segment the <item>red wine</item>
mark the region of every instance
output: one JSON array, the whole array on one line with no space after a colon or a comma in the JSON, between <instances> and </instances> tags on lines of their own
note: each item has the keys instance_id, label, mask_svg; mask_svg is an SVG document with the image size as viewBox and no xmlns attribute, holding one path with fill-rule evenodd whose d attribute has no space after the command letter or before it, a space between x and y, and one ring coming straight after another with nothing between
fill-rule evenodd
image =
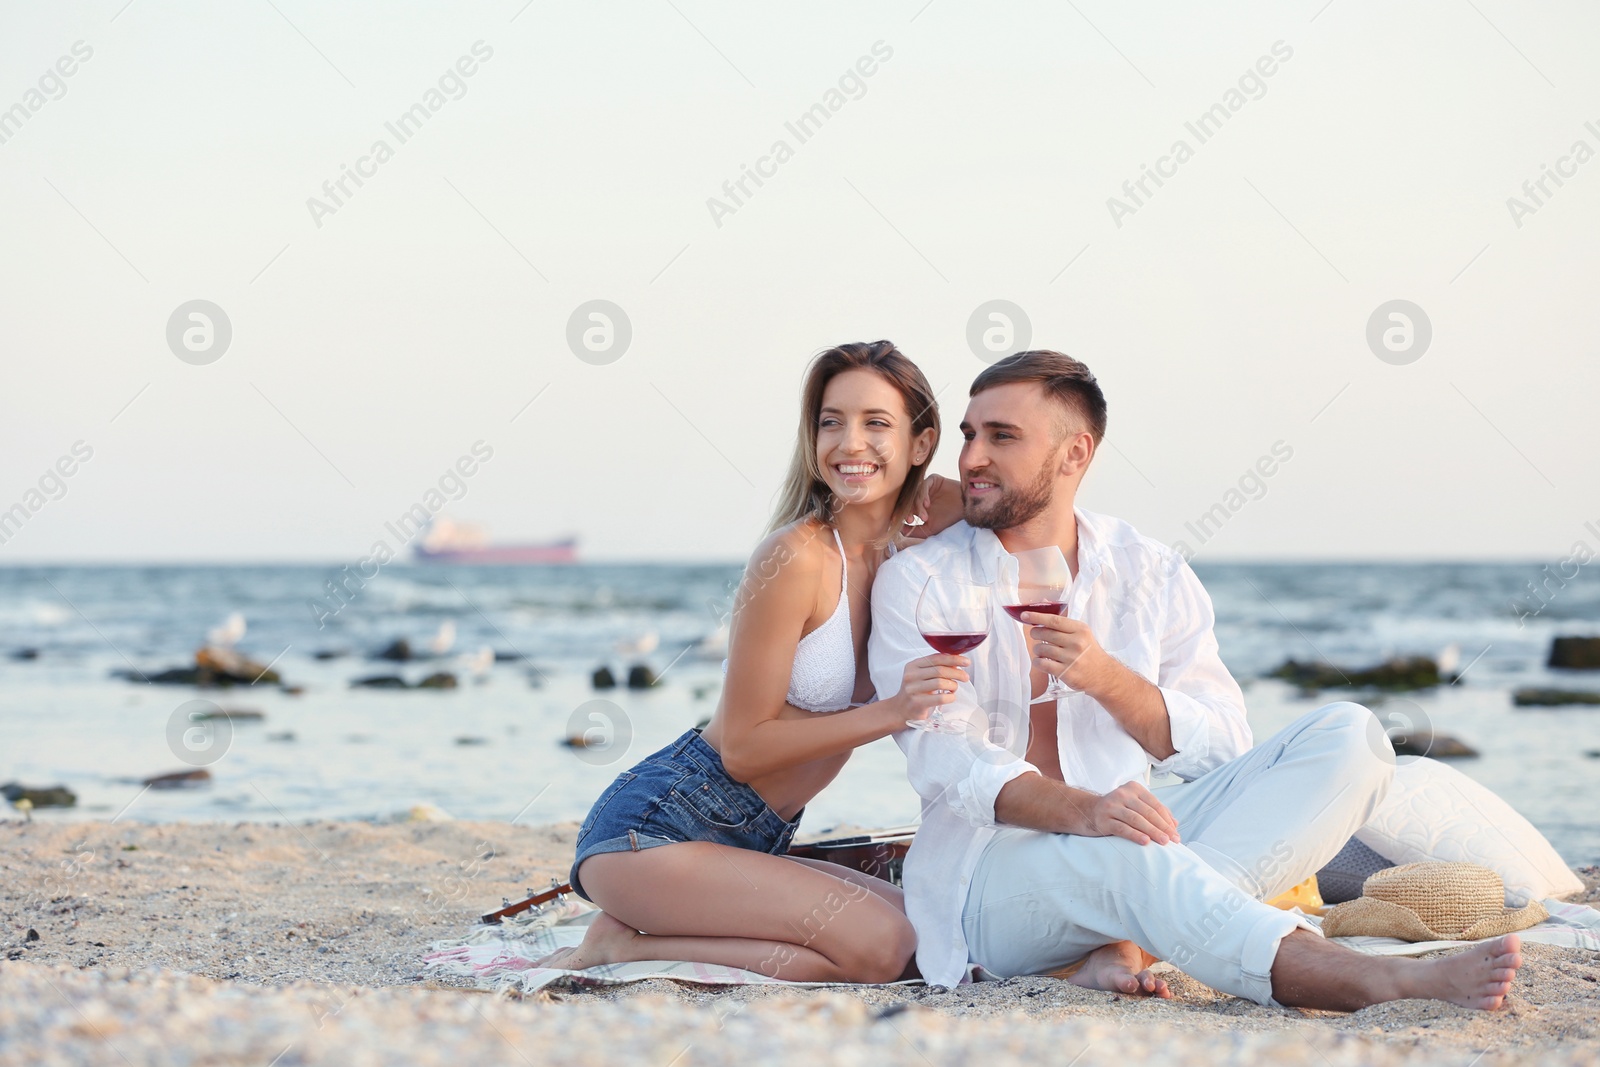
<instances>
[{"instance_id":1,"label":"red wine","mask_svg":"<svg viewBox=\"0 0 1600 1067\"><path fill-rule=\"evenodd\" d=\"M1024 612L1035 612L1049 614L1064 614L1067 605L1063 602L1032 602L1016 605L1002 605L1005 611L1018 621L1022 621L1021 617Z\"/></svg>"},{"instance_id":2,"label":"red wine","mask_svg":"<svg viewBox=\"0 0 1600 1067\"><path fill-rule=\"evenodd\" d=\"M975 648L985 640L987 636L987 631L974 633L922 633L927 643L941 653L952 655L961 655Z\"/></svg>"}]
</instances>

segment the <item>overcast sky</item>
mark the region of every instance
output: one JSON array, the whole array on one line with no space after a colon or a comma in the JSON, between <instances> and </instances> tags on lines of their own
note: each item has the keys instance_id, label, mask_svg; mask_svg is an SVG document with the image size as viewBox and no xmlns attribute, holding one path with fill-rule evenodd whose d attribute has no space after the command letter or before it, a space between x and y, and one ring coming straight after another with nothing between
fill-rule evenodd
<instances>
[{"instance_id":1,"label":"overcast sky","mask_svg":"<svg viewBox=\"0 0 1600 1067\"><path fill-rule=\"evenodd\" d=\"M23 506L0 561L348 559L359 555L480 441L493 450L444 511L512 541L576 533L588 558L737 559L759 535L793 446L801 370L814 352L844 340L894 339L939 388L948 433L934 468L953 474L966 387L985 362L968 344L969 319L993 299L1022 308L1034 343L1084 358L1107 389L1111 428L1081 501L1208 558L1561 558L1580 537L1600 549L1595 403L1600 145L1600 10L1576 3L1323 1L1194 5L902 2L765 5L652 0L629 3L312 4L306 0L109 0L0 8L0 352L0 509ZM568 319L592 299L624 310L632 340L615 356L568 346ZM168 319L195 299L220 307L232 329L226 350L183 314L170 345ZM1428 324L1382 315L1369 345L1369 318L1395 299L1420 307ZM1231 494L1275 444L1293 455ZM1185 528L1211 509L1205 541Z\"/></svg>"}]
</instances>

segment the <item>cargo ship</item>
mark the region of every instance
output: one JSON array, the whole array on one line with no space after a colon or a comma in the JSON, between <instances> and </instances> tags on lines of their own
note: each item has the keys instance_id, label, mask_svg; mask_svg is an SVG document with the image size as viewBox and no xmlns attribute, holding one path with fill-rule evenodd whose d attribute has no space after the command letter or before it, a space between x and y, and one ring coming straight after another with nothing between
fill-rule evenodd
<instances>
[{"instance_id":1,"label":"cargo ship","mask_svg":"<svg viewBox=\"0 0 1600 1067\"><path fill-rule=\"evenodd\" d=\"M577 562L577 538L567 538L548 542L512 544L490 544L482 527L443 519L435 519L412 549L416 562L433 563L517 565L522 564L568 564Z\"/></svg>"}]
</instances>

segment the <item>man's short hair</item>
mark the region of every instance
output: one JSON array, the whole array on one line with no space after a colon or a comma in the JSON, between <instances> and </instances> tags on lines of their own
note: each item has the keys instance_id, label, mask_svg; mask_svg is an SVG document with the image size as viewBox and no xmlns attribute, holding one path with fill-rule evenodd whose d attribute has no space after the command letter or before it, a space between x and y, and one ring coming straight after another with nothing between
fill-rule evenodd
<instances>
[{"instance_id":1,"label":"man's short hair","mask_svg":"<svg viewBox=\"0 0 1600 1067\"><path fill-rule=\"evenodd\" d=\"M997 386L1015 383L1039 383L1049 396L1062 403L1081 425L1091 433L1097 445L1103 440L1107 419L1107 404L1097 380L1085 364L1065 354L1048 350L1030 350L1016 353L997 362L979 374L972 384L969 397Z\"/></svg>"}]
</instances>

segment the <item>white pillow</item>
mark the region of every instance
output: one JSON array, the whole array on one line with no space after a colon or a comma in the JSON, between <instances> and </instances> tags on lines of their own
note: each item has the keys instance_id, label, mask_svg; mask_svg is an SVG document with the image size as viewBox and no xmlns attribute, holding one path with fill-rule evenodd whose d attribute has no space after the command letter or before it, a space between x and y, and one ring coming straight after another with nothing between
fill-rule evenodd
<instances>
[{"instance_id":1,"label":"white pillow","mask_svg":"<svg viewBox=\"0 0 1600 1067\"><path fill-rule=\"evenodd\" d=\"M1534 900L1565 896L1583 889L1583 884L1534 826L1489 789L1451 767L1429 758L1400 758L1392 786L1368 823L1354 834L1358 841L1397 864L1431 861L1468 862L1487 867L1502 876L1508 907L1521 907Z\"/></svg>"}]
</instances>

